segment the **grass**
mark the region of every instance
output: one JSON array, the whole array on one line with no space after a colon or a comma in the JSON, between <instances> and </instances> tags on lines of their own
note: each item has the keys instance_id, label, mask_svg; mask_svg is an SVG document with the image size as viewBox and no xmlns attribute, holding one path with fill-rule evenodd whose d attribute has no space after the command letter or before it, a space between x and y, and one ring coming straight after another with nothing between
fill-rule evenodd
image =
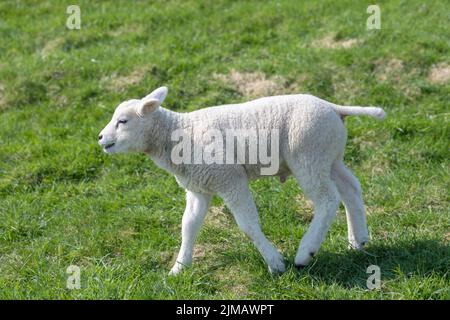
<instances>
[{"instance_id":1,"label":"grass","mask_svg":"<svg viewBox=\"0 0 450 320\"><path fill-rule=\"evenodd\" d=\"M81 30L66 29L66 1L1 1L0 11L0 298L5 299L244 299L450 299L449 130L449 82L430 78L431 69L441 72L450 64L448 7L444 1L380 1L382 30L366 30L368 1L286 1L161 1L149 2L107 1L77 1L81 9ZM372 239L366 253L347 250L345 218L342 207L315 261L300 273L292 266L297 246L311 219L311 209L292 177L284 185L275 179L258 180L252 184L264 231L288 259L288 272L272 278L256 249L239 231L220 199L216 199L198 240L194 266L173 279L167 275L180 243L180 225L185 196L174 180L143 155L104 155L95 140L119 102L134 97L141 97L162 84L170 87L165 107L182 112L220 104L244 101L265 92L269 83L277 82L276 93L310 93L343 105L383 105L389 116L383 123L366 118L349 118L346 123L349 131L346 162L358 176L363 187ZM67 290L65 270L70 264L81 267L81 290ZM367 290L367 266L374 264L381 268L381 290ZM263 79L256 91L245 90L247 76ZM234 71L244 78L243 84L224 80ZM341 44L351 39L349 47Z\"/></svg>"}]
</instances>

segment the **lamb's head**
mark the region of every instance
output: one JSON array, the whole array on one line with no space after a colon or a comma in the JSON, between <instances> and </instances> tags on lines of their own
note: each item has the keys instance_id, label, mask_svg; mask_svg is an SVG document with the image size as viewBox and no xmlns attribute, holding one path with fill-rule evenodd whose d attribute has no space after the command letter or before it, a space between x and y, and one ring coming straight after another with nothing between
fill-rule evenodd
<instances>
[{"instance_id":1,"label":"lamb's head","mask_svg":"<svg viewBox=\"0 0 450 320\"><path fill-rule=\"evenodd\" d=\"M151 125L151 117L153 112L161 105L167 94L168 90L166 87L160 87L142 99L134 99L123 102L116 109L111 120L100 133L97 141L106 153L143 152L145 130Z\"/></svg>"}]
</instances>

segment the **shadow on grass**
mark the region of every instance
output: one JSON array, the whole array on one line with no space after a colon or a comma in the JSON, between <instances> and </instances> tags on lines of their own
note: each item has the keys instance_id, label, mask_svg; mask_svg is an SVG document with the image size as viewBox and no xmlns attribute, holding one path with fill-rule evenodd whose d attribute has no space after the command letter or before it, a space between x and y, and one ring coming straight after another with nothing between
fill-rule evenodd
<instances>
[{"instance_id":1,"label":"shadow on grass","mask_svg":"<svg viewBox=\"0 0 450 320\"><path fill-rule=\"evenodd\" d=\"M367 267L371 265L376 265L380 268L382 281L391 280L402 278L417 277L427 277L434 274L440 277L444 277L448 278L450 266L450 247L441 241L435 240L414 240L386 244L382 243L376 243L368 246L365 251L348 250L342 253L337 253L322 251L312 263L307 267L299 272L299 276L306 273L310 276L330 284L336 284L350 288L358 287L366 289L366 284L367 278L373 273L367 273Z\"/></svg>"}]
</instances>

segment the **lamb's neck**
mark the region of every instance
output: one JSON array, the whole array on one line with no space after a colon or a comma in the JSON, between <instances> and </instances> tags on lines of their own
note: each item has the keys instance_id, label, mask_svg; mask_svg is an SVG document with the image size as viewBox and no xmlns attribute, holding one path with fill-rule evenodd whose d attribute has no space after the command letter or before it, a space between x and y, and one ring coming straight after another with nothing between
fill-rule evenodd
<instances>
[{"instance_id":1,"label":"lamb's neck","mask_svg":"<svg viewBox=\"0 0 450 320\"><path fill-rule=\"evenodd\" d=\"M171 160L171 155L172 147L174 143L171 139L172 132L185 126L185 117L183 114L171 111L161 107L156 110L152 116L145 134L145 143L144 152L152 158L158 166L173 173L175 169Z\"/></svg>"}]
</instances>

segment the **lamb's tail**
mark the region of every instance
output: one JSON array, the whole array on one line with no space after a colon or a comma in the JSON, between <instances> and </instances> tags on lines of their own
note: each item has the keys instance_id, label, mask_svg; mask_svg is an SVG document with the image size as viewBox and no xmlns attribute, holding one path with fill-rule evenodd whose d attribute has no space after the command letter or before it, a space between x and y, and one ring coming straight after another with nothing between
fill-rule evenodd
<instances>
[{"instance_id":1,"label":"lamb's tail","mask_svg":"<svg viewBox=\"0 0 450 320\"><path fill-rule=\"evenodd\" d=\"M386 113L382 108L376 107L371 107L349 106L345 106L333 105L333 107L338 114L342 117L353 115L367 115L376 118L380 120L384 119L386 117Z\"/></svg>"}]
</instances>

